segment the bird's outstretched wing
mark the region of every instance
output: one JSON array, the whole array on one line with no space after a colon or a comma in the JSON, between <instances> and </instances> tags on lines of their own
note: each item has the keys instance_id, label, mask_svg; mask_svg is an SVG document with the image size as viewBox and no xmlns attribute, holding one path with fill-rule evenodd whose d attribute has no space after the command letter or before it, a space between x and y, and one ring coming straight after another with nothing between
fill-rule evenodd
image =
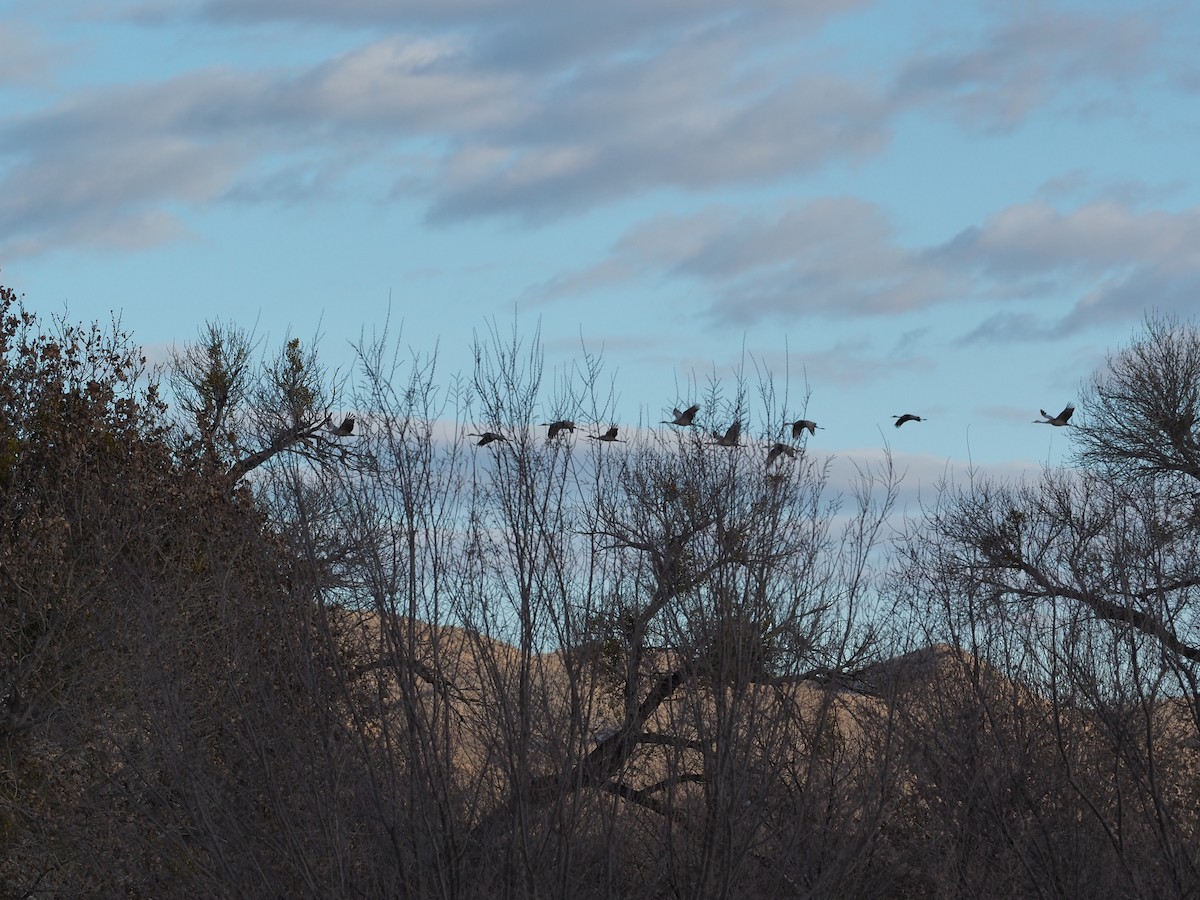
<instances>
[{"instance_id":1,"label":"bird's outstretched wing","mask_svg":"<svg viewBox=\"0 0 1200 900\"><path fill-rule=\"evenodd\" d=\"M677 408L673 408L673 420L663 420L663 423L668 424L684 426L689 426L693 424L694 418L700 408L700 404L694 404L682 411Z\"/></svg>"},{"instance_id":2,"label":"bird's outstretched wing","mask_svg":"<svg viewBox=\"0 0 1200 900\"><path fill-rule=\"evenodd\" d=\"M769 468L782 455L786 455L790 458L795 458L796 454L796 449L786 444L776 442L770 449L767 456L766 465Z\"/></svg>"},{"instance_id":3,"label":"bird's outstretched wing","mask_svg":"<svg viewBox=\"0 0 1200 900\"><path fill-rule=\"evenodd\" d=\"M337 437L348 436L353 433L356 420L353 415L346 415L341 424L337 426L329 425L329 430Z\"/></svg>"}]
</instances>

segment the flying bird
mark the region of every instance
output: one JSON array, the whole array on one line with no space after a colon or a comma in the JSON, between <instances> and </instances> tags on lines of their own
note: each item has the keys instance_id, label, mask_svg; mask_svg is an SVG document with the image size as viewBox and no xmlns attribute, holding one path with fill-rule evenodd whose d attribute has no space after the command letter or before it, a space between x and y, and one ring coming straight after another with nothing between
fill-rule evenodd
<instances>
[{"instance_id":1,"label":"flying bird","mask_svg":"<svg viewBox=\"0 0 1200 900\"><path fill-rule=\"evenodd\" d=\"M331 421L328 429L337 437L342 437L351 435L354 429L356 418L352 415L347 415L339 426L333 426Z\"/></svg>"},{"instance_id":2,"label":"flying bird","mask_svg":"<svg viewBox=\"0 0 1200 900\"><path fill-rule=\"evenodd\" d=\"M723 435L715 431L711 433L716 440L713 443L720 446L731 447L735 447L739 446L741 423L738 421L732 424Z\"/></svg>"},{"instance_id":3,"label":"flying bird","mask_svg":"<svg viewBox=\"0 0 1200 900\"><path fill-rule=\"evenodd\" d=\"M791 458L795 458L797 454L796 448L780 442L775 442L768 452L766 462L766 467L770 468L780 456L785 455Z\"/></svg>"},{"instance_id":4,"label":"flying bird","mask_svg":"<svg viewBox=\"0 0 1200 900\"><path fill-rule=\"evenodd\" d=\"M573 433L576 427L574 422L569 420L560 420L550 423L540 423L543 425L548 426L547 441L551 441L562 432L567 431Z\"/></svg>"},{"instance_id":5,"label":"flying bird","mask_svg":"<svg viewBox=\"0 0 1200 900\"><path fill-rule=\"evenodd\" d=\"M798 439L802 437L804 431L807 431L811 434L815 435L815 431L819 428L824 430L822 426L818 426L815 421L804 419L800 419L790 424L792 436L793 439ZM784 429L786 430L789 426L785 424Z\"/></svg>"},{"instance_id":6,"label":"flying bird","mask_svg":"<svg viewBox=\"0 0 1200 900\"><path fill-rule=\"evenodd\" d=\"M694 423L694 419L700 408L700 404L694 404L682 411L677 408L673 408L673 420L662 420L662 423L680 426L692 426Z\"/></svg>"},{"instance_id":7,"label":"flying bird","mask_svg":"<svg viewBox=\"0 0 1200 900\"><path fill-rule=\"evenodd\" d=\"M485 446L496 441L508 441L503 435L489 431L482 433L468 433L468 436L475 436L480 438L476 446Z\"/></svg>"},{"instance_id":8,"label":"flying bird","mask_svg":"<svg viewBox=\"0 0 1200 900\"><path fill-rule=\"evenodd\" d=\"M924 421L923 417L907 413L899 416L893 415L892 417L897 420L894 424L897 429L907 422L911 421L920 422Z\"/></svg>"},{"instance_id":9,"label":"flying bird","mask_svg":"<svg viewBox=\"0 0 1200 900\"><path fill-rule=\"evenodd\" d=\"M1074 403L1068 403L1061 413L1056 416L1051 416L1043 409L1039 411L1044 418L1039 420L1034 420L1034 423L1043 424L1048 424L1056 426L1065 426L1069 425L1069 421L1075 410Z\"/></svg>"},{"instance_id":10,"label":"flying bird","mask_svg":"<svg viewBox=\"0 0 1200 900\"><path fill-rule=\"evenodd\" d=\"M623 439L617 438L618 432L618 426L612 426L604 433L600 435L589 435L591 439L607 442L627 442Z\"/></svg>"}]
</instances>

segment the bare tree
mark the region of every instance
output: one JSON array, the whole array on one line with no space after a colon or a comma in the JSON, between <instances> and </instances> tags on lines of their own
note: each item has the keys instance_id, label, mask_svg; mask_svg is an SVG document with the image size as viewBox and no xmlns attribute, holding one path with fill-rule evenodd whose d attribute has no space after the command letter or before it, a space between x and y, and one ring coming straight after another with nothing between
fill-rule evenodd
<instances>
[{"instance_id":1,"label":"bare tree","mask_svg":"<svg viewBox=\"0 0 1200 900\"><path fill-rule=\"evenodd\" d=\"M1180 475L1192 482L1200 480L1200 449L1195 430L1200 418L1200 333L1193 324L1153 315L1146 320L1143 333L1135 337L1130 346L1109 355L1107 366L1094 376L1085 397L1083 421L1077 424L1076 438L1079 461L1086 466L1128 480Z\"/></svg>"},{"instance_id":2,"label":"bare tree","mask_svg":"<svg viewBox=\"0 0 1200 900\"><path fill-rule=\"evenodd\" d=\"M1158 787L1158 803L1129 804L1180 763L1181 754L1101 753L1081 738L1110 723L1110 744L1139 721L1163 728L1144 653L1138 678L1078 688L1076 674L1099 662L1078 652L1059 671L1056 713L1016 714L1000 704L1002 680L965 661L932 702L907 663L887 663L880 565L899 479L886 462L842 493L833 489L828 460L801 446L766 463L789 409L764 371L754 396L741 376L665 402L700 406L693 431L613 421L616 388L596 356L547 372L538 338L492 328L477 340L476 367L467 377L441 379L435 354L404 352L387 333L360 342L355 381L336 379L297 341L263 361L252 338L221 325L176 358L171 377L184 420L172 422L154 386L135 386L141 357L102 330L35 340L32 319L5 317L0 404L0 573L5 578L0 743L7 769L0 804L4 876L21 891L172 896L862 896L968 892L998 872L984 851L1004 841L1032 884L1060 833L1082 813L1141 849L1171 846L1175 885L1190 878L1180 798ZM978 635L983 609L1011 611L951 558L916 543L947 617L959 583L972 589L976 617L951 635ZM1163 865L1144 876L1126 848L1124 885L1166 885ZM1076 799L1039 816L1034 807L1062 777ZM1040 651L1032 623L1022 651L1041 664L1069 657ZM1121 762L1116 788L1095 777L1096 760ZM1026 754L1000 764L1005 741L1025 742ZM616 424L627 443L585 439ZM1105 702L1114 713L1104 721L1075 713ZM541 421L578 423L547 441ZM1071 633L1106 633L1078 616ZM737 442L712 443L736 421ZM471 431L505 436L479 447ZM1114 795L1127 813L1112 824Z\"/></svg>"},{"instance_id":3,"label":"bare tree","mask_svg":"<svg viewBox=\"0 0 1200 900\"><path fill-rule=\"evenodd\" d=\"M341 710L354 725L358 804L380 828L359 831L374 863L357 884L434 895L536 891L631 895L670 892L710 896L736 895L752 882L764 892L801 893L804 880L833 884L870 840L879 814L864 776L853 799L846 778L852 752L837 741L836 687L866 667L876 650L868 616L875 589L869 569L894 497L894 473L866 474L853 510L828 495L826 465L802 454L767 473L765 447L713 448L700 435L624 430L629 444L540 439L536 422L556 420L608 422L611 399L597 360L585 355L578 369L545 377L539 343L493 331L478 343L475 376L441 392L432 358L389 356L383 341L363 345L360 408L373 411L359 450L370 466L314 482L290 481L289 528L326 578L320 590L330 643L347 640L334 621L358 621L355 656L340 670ZM821 830L821 804L842 803L865 823L841 844ZM744 390L726 402L716 386L704 405L722 419L749 420ZM831 849L822 862L795 858L799 848L819 835ZM479 448L465 434L484 429L508 438ZM778 434L783 411L766 409L763 434Z\"/></svg>"},{"instance_id":4,"label":"bare tree","mask_svg":"<svg viewBox=\"0 0 1200 900\"><path fill-rule=\"evenodd\" d=\"M1196 668L1200 653L1197 509L1194 427L1200 388L1200 337L1191 325L1153 319L1130 347L1113 355L1083 397L1075 429L1080 467L1047 472L1035 480L1010 485L976 477L963 487L946 487L906 546L902 577L907 603L922 609L930 636L969 650L968 659L1001 673L1014 687L998 694L962 665L958 676L976 686L952 705L958 715L969 709L989 725L971 724L959 738L995 732L1009 736L995 749L1025 746L1032 754L1028 767L998 793L993 777L959 786L988 786L987 825L1013 848L1026 890L1053 888L1054 894L1098 890L1097 872L1130 896L1185 896L1196 889L1198 869L1191 847L1198 828L1188 757L1200 723ZM961 742L948 741L940 758L961 768L970 757ZM994 751L985 771L1011 771L1011 758ZM1063 843L1068 821L1077 824L1070 850ZM1018 820L1012 817L1016 797L1030 805Z\"/></svg>"}]
</instances>

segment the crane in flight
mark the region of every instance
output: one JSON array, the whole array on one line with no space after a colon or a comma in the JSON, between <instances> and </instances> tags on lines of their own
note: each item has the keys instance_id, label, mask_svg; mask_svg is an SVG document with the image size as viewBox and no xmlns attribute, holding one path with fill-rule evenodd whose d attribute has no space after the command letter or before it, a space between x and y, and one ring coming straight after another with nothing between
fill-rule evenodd
<instances>
[{"instance_id":1,"label":"crane in flight","mask_svg":"<svg viewBox=\"0 0 1200 900\"><path fill-rule=\"evenodd\" d=\"M711 443L719 446L730 447L735 447L739 446L741 426L740 421L735 421L726 431L723 436L719 432L713 431L712 436L717 439Z\"/></svg>"},{"instance_id":2,"label":"crane in flight","mask_svg":"<svg viewBox=\"0 0 1200 900\"><path fill-rule=\"evenodd\" d=\"M662 423L680 426L692 426L694 423L694 419L700 408L700 404L694 404L682 411L677 408L673 408L673 420L662 420Z\"/></svg>"},{"instance_id":3,"label":"crane in flight","mask_svg":"<svg viewBox=\"0 0 1200 900\"><path fill-rule=\"evenodd\" d=\"M913 421L918 422L926 421L922 417L908 413L901 415L893 415L892 418L896 419L894 425L897 429L907 422Z\"/></svg>"},{"instance_id":4,"label":"crane in flight","mask_svg":"<svg viewBox=\"0 0 1200 900\"><path fill-rule=\"evenodd\" d=\"M807 430L810 434L814 435L817 429L825 430L822 426L817 425L816 421L805 419L801 419L784 425L785 431L790 426L793 439L798 439L802 437L803 432Z\"/></svg>"},{"instance_id":5,"label":"crane in flight","mask_svg":"<svg viewBox=\"0 0 1200 900\"><path fill-rule=\"evenodd\" d=\"M468 433L468 436L473 436L481 438L477 443L477 446L484 446L497 441L507 441L507 438L500 434L490 431L486 431L482 433Z\"/></svg>"},{"instance_id":6,"label":"crane in flight","mask_svg":"<svg viewBox=\"0 0 1200 900\"><path fill-rule=\"evenodd\" d=\"M796 448L790 445L779 442L775 442L768 452L766 460L766 467L769 469L780 457L785 455L790 458L794 459L797 454Z\"/></svg>"},{"instance_id":7,"label":"crane in flight","mask_svg":"<svg viewBox=\"0 0 1200 900\"><path fill-rule=\"evenodd\" d=\"M595 440L607 442L627 442L623 439L618 438L618 426L612 426L607 431L600 435L589 435L589 437Z\"/></svg>"},{"instance_id":8,"label":"crane in flight","mask_svg":"<svg viewBox=\"0 0 1200 900\"><path fill-rule=\"evenodd\" d=\"M1065 426L1069 425L1069 420L1075 411L1075 407L1073 403L1068 403L1061 413L1056 416L1050 416L1043 408L1040 412L1044 419L1034 420L1034 423L1041 424L1049 424L1055 426Z\"/></svg>"},{"instance_id":9,"label":"crane in flight","mask_svg":"<svg viewBox=\"0 0 1200 900\"><path fill-rule=\"evenodd\" d=\"M356 421L355 416L351 414L346 416L340 425L334 426L330 420L329 425L329 430L337 437L344 437L352 434Z\"/></svg>"},{"instance_id":10,"label":"crane in flight","mask_svg":"<svg viewBox=\"0 0 1200 900\"><path fill-rule=\"evenodd\" d=\"M553 440L564 431L574 433L576 427L574 422L569 420L559 420L549 423L540 423L548 428L547 441Z\"/></svg>"}]
</instances>

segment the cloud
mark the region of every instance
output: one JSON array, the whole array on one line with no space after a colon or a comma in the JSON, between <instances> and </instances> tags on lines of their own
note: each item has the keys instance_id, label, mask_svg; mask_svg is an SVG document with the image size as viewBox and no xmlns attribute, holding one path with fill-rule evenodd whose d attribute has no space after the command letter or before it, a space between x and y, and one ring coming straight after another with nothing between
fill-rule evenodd
<instances>
[{"instance_id":1,"label":"cloud","mask_svg":"<svg viewBox=\"0 0 1200 900\"><path fill-rule=\"evenodd\" d=\"M0 139L0 160L6 163L0 183L0 245L7 253L32 254L66 243L108 244L112 235L137 223L174 221L168 205L277 200L285 188L300 186L311 196L354 167L395 160L387 152L407 139L487 126L510 112L503 106L511 88L504 80L463 73L458 63L458 48L451 43L386 38L305 70L243 72L227 69L200 70L157 83L99 88L71 95L52 108L12 119ZM180 229L141 227L146 243L169 237Z\"/></svg>"},{"instance_id":2,"label":"cloud","mask_svg":"<svg viewBox=\"0 0 1200 900\"><path fill-rule=\"evenodd\" d=\"M824 350L808 346L797 357L807 380L847 388L879 383L913 373L929 373L935 370L935 361L931 357L912 353L900 348L891 353L881 353L870 341L863 339L839 340ZM777 371L783 371L782 366L776 365Z\"/></svg>"},{"instance_id":3,"label":"cloud","mask_svg":"<svg viewBox=\"0 0 1200 900\"><path fill-rule=\"evenodd\" d=\"M1097 271L1125 265L1172 260L1191 266L1200 265L1200 212L1193 210L1178 214L1164 211L1135 212L1111 202L1096 202L1065 213L1045 203L1034 202L1010 206L988 220L983 227L965 229L939 251L948 259L970 263L994 274L1021 275L1070 269Z\"/></svg>"},{"instance_id":4,"label":"cloud","mask_svg":"<svg viewBox=\"0 0 1200 900\"><path fill-rule=\"evenodd\" d=\"M393 35L347 52L291 79L282 79L272 87L274 96L262 96L257 104L264 112L303 123L321 123L393 134L442 134L476 131L523 119L522 84L516 77L471 69L466 46L454 39L426 40Z\"/></svg>"},{"instance_id":5,"label":"cloud","mask_svg":"<svg viewBox=\"0 0 1200 900\"><path fill-rule=\"evenodd\" d=\"M632 45L639 46L682 31L735 22L743 29L799 21L810 27L833 15L864 7L870 0L766 0L749 6L729 0L660 0L651 4L640 0L578 0L569 4L553 0L340 0L335 4L324 0L206 0L198 5L196 14L204 20L227 25L268 22L304 23L324 27L369 28L470 31L478 36L482 58L516 68L540 68Z\"/></svg>"},{"instance_id":6,"label":"cloud","mask_svg":"<svg viewBox=\"0 0 1200 900\"><path fill-rule=\"evenodd\" d=\"M1102 179L1083 168L1077 168L1046 180L1037 190L1037 198L1052 204L1081 204L1103 202L1133 208L1142 208L1151 204L1167 202L1183 194L1189 185L1182 179L1174 179L1168 182L1156 184L1136 178L1112 179Z\"/></svg>"},{"instance_id":7,"label":"cloud","mask_svg":"<svg viewBox=\"0 0 1200 900\"><path fill-rule=\"evenodd\" d=\"M35 196L30 185L53 185L61 171L86 178L95 153L131 162L133 171L118 173L120 181L139 181L139 155L154 163L170 147L176 161L192 159L194 172L177 164L175 184L152 179L136 184L123 205L100 184L92 189L101 206L82 218L119 219L142 204L221 199L243 201L277 196L281 183L319 181L317 173L368 167L390 173L395 193L431 201L430 216L443 222L482 214L544 219L660 188L706 189L730 183L753 183L875 153L888 141L882 111L870 90L847 79L790 71L748 61L747 48L737 37L704 35L680 37L656 52L580 63L546 75L507 71L482 63L476 45L464 35L418 37L388 35L309 66L245 71L226 67L192 71L158 82L97 88L68 95L50 108L14 118L0 140L0 163L9 162L2 188L17 186L40 221L22 224L11 201L0 212L0 243L15 247L60 209L78 224L78 209L50 195ZM219 171L225 183L197 193L195 183L209 183Z\"/></svg>"},{"instance_id":8,"label":"cloud","mask_svg":"<svg viewBox=\"0 0 1200 900\"><path fill-rule=\"evenodd\" d=\"M939 108L968 130L991 132L1012 130L1037 108L1062 107L1081 113L1113 101L1110 91L1145 75L1153 69L1154 53L1161 36L1160 27L1147 12L1112 17L1088 12L1062 10L1026 14L989 27L972 40L957 34L948 39L948 48L917 54L904 65L894 80L893 99L899 106Z\"/></svg>"},{"instance_id":9,"label":"cloud","mask_svg":"<svg viewBox=\"0 0 1200 900\"><path fill-rule=\"evenodd\" d=\"M1072 310L1054 323L1040 321L1031 314L1009 312L985 321L968 339L1021 339L1062 336L1104 323L1128 321L1150 306L1179 311L1196 311L1200 301L1200 209L1179 212L1134 210L1109 202L1096 202L1064 212L1040 201L1008 207L980 226L966 229L944 244L929 251L928 258L961 271L970 271L984 289L996 296L1023 299L1033 296L1076 297Z\"/></svg>"},{"instance_id":10,"label":"cloud","mask_svg":"<svg viewBox=\"0 0 1200 900\"><path fill-rule=\"evenodd\" d=\"M1147 306L1190 313L1200 307L1200 208L1182 211L1134 210L1105 200L1062 211L1042 201L1014 204L938 245L906 248L880 208L857 198L831 197L754 214L722 205L686 215L658 215L629 228L594 265L561 274L531 289L530 298L542 303L639 282L682 282L703 298L711 322L723 325L794 321L813 316L831 319L898 315L951 303L974 303L987 317L958 340L959 344L1057 339L1103 324L1134 321Z\"/></svg>"},{"instance_id":11,"label":"cloud","mask_svg":"<svg viewBox=\"0 0 1200 900\"><path fill-rule=\"evenodd\" d=\"M27 87L42 87L49 83L55 66L68 52L60 47L54 47L45 41L35 32L18 24L0 22L0 88Z\"/></svg>"},{"instance_id":12,"label":"cloud","mask_svg":"<svg viewBox=\"0 0 1200 900\"><path fill-rule=\"evenodd\" d=\"M194 202L215 198L236 168L236 153L232 148L200 147L185 141L162 139L94 146L82 153L77 146L66 146L57 152L47 149L38 158L8 170L0 194L0 248L14 256L30 256L64 244L115 246L129 249L161 243L185 232L179 220L161 207L164 197Z\"/></svg>"},{"instance_id":13,"label":"cloud","mask_svg":"<svg viewBox=\"0 0 1200 900\"><path fill-rule=\"evenodd\" d=\"M589 269L565 274L538 287L541 299L551 299L649 277L677 277L701 284L710 298L709 313L719 321L743 324L764 319L785 319L808 315L842 316L895 314L936 305L953 297L962 285L955 275L900 245L881 209L858 198L826 198L773 213L746 213L718 206L687 216L658 216L638 225L621 237L604 260Z\"/></svg>"},{"instance_id":14,"label":"cloud","mask_svg":"<svg viewBox=\"0 0 1200 900\"><path fill-rule=\"evenodd\" d=\"M446 161L430 215L440 222L470 216L504 214L538 220L579 210L637 192L660 189L708 190L726 184L764 183L781 177L878 155L890 140L886 111L872 87L850 79L810 72L786 72L746 61L749 50L738 41L705 38L685 41L652 56L600 61L546 85L530 96L529 115L468 137Z\"/></svg>"},{"instance_id":15,"label":"cloud","mask_svg":"<svg viewBox=\"0 0 1200 900\"><path fill-rule=\"evenodd\" d=\"M1157 27L1126 18L1065 12L990 25L965 51L946 44L909 60L889 75L839 57L836 41L820 31L826 19L863 7L865 0L776 0L750 5L721 0L686 0L561 3L556 0L236 0L125 3L114 16L175 25L189 16L243 40L252 24L265 41L280 38L266 23L281 23L291 39L296 25L346 26L339 40L352 40L367 26L380 36L304 66L195 69L165 80L76 91L46 109L13 117L0 140L1 190L21 198L0 202L0 250L89 239L90 225L132 220L154 210L167 219L175 203L281 202L290 195L315 199L357 183L357 172L383 173L391 188L373 196L423 203L431 220L446 223L487 215L540 223L632 197L715 192L731 186L760 186L878 158L888 150L896 120L919 106L1009 128L1031 109L1085 83L1111 87L1143 73ZM719 285L712 312L731 323L808 308L870 313L933 306L957 288L955 272L899 248L880 215L859 213L859 223L830 218L830 235L817 228L809 257L791 261L781 252L723 276L691 264L694 277ZM800 221L741 221L766 239L814 231ZM577 275L598 280L626 278L632 261L617 255L609 266ZM80 184L94 170L129 188L125 200L102 185ZM706 250L745 254L732 234L716 234ZM74 203L53 196L53 184L65 174L74 187ZM851 254L860 260L857 282L847 277ZM856 214L846 202L823 213ZM147 159L150 178L141 179L139 158ZM165 165L173 179L154 176Z\"/></svg>"}]
</instances>

